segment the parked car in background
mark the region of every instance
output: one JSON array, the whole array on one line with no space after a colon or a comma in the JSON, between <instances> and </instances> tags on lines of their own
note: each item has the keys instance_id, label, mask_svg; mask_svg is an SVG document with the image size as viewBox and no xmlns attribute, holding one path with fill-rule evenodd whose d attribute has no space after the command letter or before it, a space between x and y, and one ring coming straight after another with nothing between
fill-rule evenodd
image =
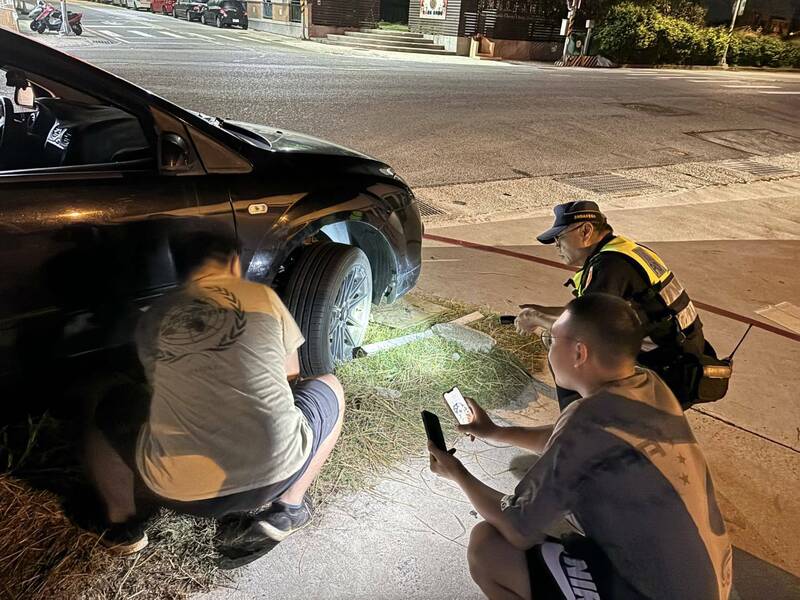
<instances>
[{"instance_id":1,"label":"parked car in background","mask_svg":"<svg viewBox=\"0 0 800 600\"><path fill-rule=\"evenodd\" d=\"M151 0L151 12L158 14L163 14L165 15L172 14L174 2L173 0Z\"/></svg>"},{"instance_id":2,"label":"parked car in background","mask_svg":"<svg viewBox=\"0 0 800 600\"><path fill-rule=\"evenodd\" d=\"M202 22L208 25L214 25L219 28L236 26L244 29L248 29L248 19L246 9L243 3L238 0L208 0L207 8L202 14Z\"/></svg>"},{"instance_id":3,"label":"parked car in background","mask_svg":"<svg viewBox=\"0 0 800 600\"><path fill-rule=\"evenodd\" d=\"M140 10L151 11L151 0L126 0L126 7L132 9L136 10Z\"/></svg>"},{"instance_id":4,"label":"parked car in background","mask_svg":"<svg viewBox=\"0 0 800 600\"><path fill-rule=\"evenodd\" d=\"M207 7L208 0L174 0L172 13L174 18L184 18L188 21L199 21Z\"/></svg>"},{"instance_id":5,"label":"parked car in background","mask_svg":"<svg viewBox=\"0 0 800 600\"><path fill-rule=\"evenodd\" d=\"M115 6L126 7L127 5L127 0L111 0L111 4Z\"/></svg>"}]
</instances>

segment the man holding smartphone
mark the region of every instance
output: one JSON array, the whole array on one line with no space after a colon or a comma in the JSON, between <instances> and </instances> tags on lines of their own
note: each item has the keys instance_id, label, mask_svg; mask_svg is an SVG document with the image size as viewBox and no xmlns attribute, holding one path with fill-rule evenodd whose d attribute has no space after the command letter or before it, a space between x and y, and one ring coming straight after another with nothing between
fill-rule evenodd
<instances>
[{"instance_id":1,"label":"man holding smartphone","mask_svg":"<svg viewBox=\"0 0 800 600\"><path fill-rule=\"evenodd\" d=\"M457 458L429 444L432 471L459 484L484 520L473 529L467 554L472 577L490 599L560 599L583 598L623 600L728 600L731 584L731 549L705 460L674 394L654 373L635 365L643 333L636 315L624 300L607 294L592 294L571 301L546 337L556 382L582 395L563 411L554 426L531 428L497 426L473 400L469 402L474 415L472 423L458 427L466 434L495 442L511 444L543 454L510 495L494 490L471 475ZM575 518L585 535L574 534L560 539L549 538L544 531L564 518Z\"/></svg>"}]
</instances>

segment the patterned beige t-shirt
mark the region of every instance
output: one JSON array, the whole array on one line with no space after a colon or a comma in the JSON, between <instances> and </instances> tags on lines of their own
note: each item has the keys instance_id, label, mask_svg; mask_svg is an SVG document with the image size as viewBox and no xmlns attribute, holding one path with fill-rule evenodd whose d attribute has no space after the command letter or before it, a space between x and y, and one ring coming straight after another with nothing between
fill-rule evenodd
<instances>
[{"instance_id":1,"label":"patterned beige t-shirt","mask_svg":"<svg viewBox=\"0 0 800 600\"><path fill-rule=\"evenodd\" d=\"M310 454L313 433L303 414L296 408L285 370L285 360L305 341L297 325L278 295L267 286L228 276L212 274L158 299L143 316L136 333L139 355L153 389L150 417L139 436L136 458L140 473L148 487L163 497L183 501L207 499L249 490L284 480L297 471Z\"/></svg>"}]
</instances>

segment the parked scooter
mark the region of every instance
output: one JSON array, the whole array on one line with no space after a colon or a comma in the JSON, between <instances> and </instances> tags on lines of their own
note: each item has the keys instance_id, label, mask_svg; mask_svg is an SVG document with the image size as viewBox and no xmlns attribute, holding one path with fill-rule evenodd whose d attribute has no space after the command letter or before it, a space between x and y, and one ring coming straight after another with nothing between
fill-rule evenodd
<instances>
[{"instance_id":1,"label":"parked scooter","mask_svg":"<svg viewBox=\"0 0 800 600\"><path fill-rule=\"evenodd\" d=\"M46 31L60 31L62 24L62 16L61 11L49 4L45 4L40 13L31 24L31 29L39 33L43 33ZM76 35L81 35L83 31L81 23L82 17L82 13L78 13L68 12L68 19L69 26Z\"/></svg>"},{"instance_id":2,"label":"parked scooter","mask_svg":"<svg viewBox=\"0 0 800 600\"><path fill-rule=\"evenodd\" d=\"M46 4L43 0L37 0L36 5L27 15L31 22L30 24L31 30L36 31L38 26L35 22L39 15L40 15Z\"/></svg>"}]
</instances>

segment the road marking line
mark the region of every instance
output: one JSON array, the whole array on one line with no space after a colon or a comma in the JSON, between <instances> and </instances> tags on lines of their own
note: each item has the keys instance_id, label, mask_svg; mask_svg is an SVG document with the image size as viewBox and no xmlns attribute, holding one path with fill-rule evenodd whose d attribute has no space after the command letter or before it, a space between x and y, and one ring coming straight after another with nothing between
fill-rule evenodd
<instances>
[{"instance_id":1,"label":"road marking line","mask_svg":"<svg viewBox=\"0 0 800 600\"><path fill-rule=\"evenodd\" d=\"M97 30L98 32L111 37L120 39L124 36L122 36L114 32L106 30Z\"/></svg>"},{"instance_id":2,"label":"road marking line","mask_svg":"<svg viewBox=\"0 0 800 600\"><path fill-rule=\"evenodd\" d=\"M136 30L130 30L129 33L143 37L152 38L156 36Z\"/></svg>"},{"instance_id":3,"label":"road marking line","mask_svg":"<svg viewBox=\"0 0 800 600\"><path fill-rule=\"evenodd\" d=\"M237 42L241 40L241 38L236 36L221 34L215 34L215 37L234 41L238 41Z\"/></svg>"},{"instance_id":4,"label":"road marking line","mask_svg":"<svg viewBox=\"0 0 800 600\"><path fill-rule=\"evenodd\" d=\"M190 32L186 32L186 35L196 37L210 41L214 41L214 38L211 37L206 35Z\"/></svg>"},{"instance_id":5,"label":"road marking line","mask_svg":"<svg viewBox=\"0 0 800 600\"><path fill-rule=\"evenodd\" d=\"M185 37L166 30L161 29L157 30L162 34L173 38L182 39L186 39Z\"/></svg>"},{"instance_id":6,"label":"road marking line","mask_svg":"<svg viewBox=\"0 0 800 600\"><path fill-rule=\"evenodd\" d=\"M758 93L764 94L781 95L800 95L800 91L762 91Z\"/></svg>"},{"instance_id":7,"label":"road marking line","mask_svg":"<svg viewBox=\"0 0 800 600\"><path fill-rule=\"evenodd\" d=\"M722 87L730 88L747 89L780 89L780 86L768 85L754 85L742 84L740 85L723 85Z\"/></svg>"}]
</instances>

